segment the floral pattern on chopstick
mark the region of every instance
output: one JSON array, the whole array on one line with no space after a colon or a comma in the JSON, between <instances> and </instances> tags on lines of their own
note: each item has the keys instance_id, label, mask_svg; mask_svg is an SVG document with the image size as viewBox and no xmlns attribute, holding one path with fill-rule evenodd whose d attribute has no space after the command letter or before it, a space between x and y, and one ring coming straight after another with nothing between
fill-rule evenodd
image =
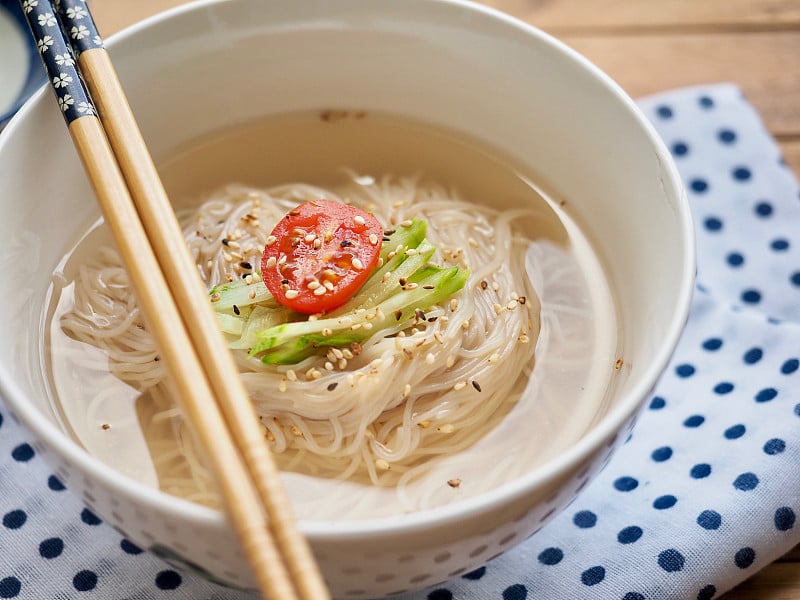
<instances>
[{"instance_id":1,"label":"floral pattern on chopstick","mask_svg":"<svg viewBox=\"0 0 800 600\"><path fill-rule=\"evenodd\" d=\"M54 4L48 0L21 0L21 7L34 38L60 109L68 125L79 117L96 115L96 111L84 83L76 66L75 52L82 52L92 47L102 47L102 41L86 9L84 0L62 0Z\"/></svg>"}]
</instances>

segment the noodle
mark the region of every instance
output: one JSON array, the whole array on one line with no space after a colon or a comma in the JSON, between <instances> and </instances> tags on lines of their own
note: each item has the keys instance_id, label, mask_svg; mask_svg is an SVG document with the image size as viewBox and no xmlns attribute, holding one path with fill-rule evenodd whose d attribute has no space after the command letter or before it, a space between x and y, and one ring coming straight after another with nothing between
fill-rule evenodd
<instances>
[{"instance_id":1,"label":"noodle","mask_svg":"<svg viewBox=\"0 0 800 600\"><path fill-rule=\"evenodd\" d=\"M200 273L209 288L251 272L246 266L259 265L265 241L273 225L297 203L320 198L351 203L373 213L387 228L414 217L428 221L428 239L438 248L433 263L472 269L467 285L444 305L430 309L414 327L396 326L376 333L358 347L332 349L294 365L273 366L247 356L247 350L233 350L245 384L281 468L314 476L362 481L382 486L404 485L426 471L435 459L467 449L508 413L530 374L540 323L538 298L526 273L526 251L531 242L520 234L540 217L534 209L500 212L458 199L453 192L412 179L395 180L354 177L352 184L341 190L327 190L304 184L281 185L264 191L231 186L214 195L197 210L180 216L185 236ZM155 407L148 426L161 449L153 454L164 490L207 504L217 503L208 473L184 423L175 413L164 371L116 252L107 246L81 268L74 287L74 306L61 316L61 327L70 337L105 350L112 374L146 395ZM160 439L172 434L173 446Z\"/></svg>"}]
</instances>

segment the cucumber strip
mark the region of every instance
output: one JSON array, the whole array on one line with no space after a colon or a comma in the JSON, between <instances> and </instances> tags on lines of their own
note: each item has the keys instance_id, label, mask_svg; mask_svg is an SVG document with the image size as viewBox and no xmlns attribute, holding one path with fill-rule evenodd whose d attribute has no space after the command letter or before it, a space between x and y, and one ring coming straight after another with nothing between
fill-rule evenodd
<instances>
[{"instance_id":1,"label":"cucumber strip","mask_svg":"<svg viewBox=\"0 0 800 600\"><path fill-rule=\"evenodd\" d=\"M248 350L259 341L257 334L262 331L281 323L286 322L291 313L286 309L274 309L259 305L254 307L248 318L243 321L243 325L239 332L240 338L229 344L229 348ZM226 315L226 313L218 313L218 315Z\"/></svg>"},{"instance_id":2,"label":"cucumber strip","mask_svg":"<svg viewBox=\"0 0 800 600\"><path fill-rule=\"evenodd\" d=\"M209 294L214 310L218 312L223 312L232 311L234 305L240 308L252 305L253 304L271 301L277 306L272 295L267 289L265 284L259 277L258 280L248 284L245 279L238 279L229 283L218 285L211 289ZM251 297L252 292L256 293Z\"/></svg>"},{"instance_id":3,"label":"cucumber strip","mask_svg":"<svg viewBox=\"0 0 800 600\"><path fill-rule=\"evenodd\" d=\"M401 285L400 280L409 281L413 274L424 266L433 255L436 248L424 240L414 250L414 254L410 256L400 253L391 260L399 257L402 261L392 270L386 270L380 279L376 279L371 285L369 280L355 295L342 306L332 312L330 316L339 316L362 307L373 306L383 301L396 292Z\"/></svg>"},{"instance_id":4,"label":"cucumber strip","mask_svg":"<svg viewBox=\"0 0 800 600\"><path fill-rule=\"evenodd\" d=\"M297 351L318 346L339 346L365 340L378 330L401 323L405 323L415 318L417 309L424 309L448 298L463 287L469 275L469 271L458 267L438 269L416 283L412 289L402 289L386 300L372 308L343 316L317 320L286 323L267 329L259 334L260 341L251 349L250 356L255 356L288 344ZM270 362L269 352L262 357L263 362Z\"/></svg>"},{"instance_id":5,"label":"cucumber strip","mask_svg":"<svg viewBox=\"0 0 800 600\"><path fill-rule=\"evenodd\" d=\"M388 256L399 244L406 248L414 248L418 246L426 236L427 228L427 222L419 219L412 219L408 225L399 225L388 235L384 233L384 238L388 238L383 241L380 256L383 260L383 265L389 260Z\"/></svg>"},{"instance_id":6,"label":"cucumber strip","mask_svg":"<svg viewBox=\"0 0 800 600\"><path fill-rule=\"evenodd\" d=\"M236 336L241 335L245 325L245 319L236 316L232 314L224 313L217 313L216 315L219 326L224 333Z\"/></svg>"}]
</instances>

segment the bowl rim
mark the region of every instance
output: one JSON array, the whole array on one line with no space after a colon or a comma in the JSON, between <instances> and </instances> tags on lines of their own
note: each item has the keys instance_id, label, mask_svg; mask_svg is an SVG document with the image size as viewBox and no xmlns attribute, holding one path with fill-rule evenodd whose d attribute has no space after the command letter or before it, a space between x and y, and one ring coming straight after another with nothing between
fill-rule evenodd
<instances>
[{"instance_id":1,"label":"bowl rim","mask_svg":"<svg viewBox=\"0 0 800 600\"><path fill-rule=\"evenodd\" d=\"M336 539L379 537L401 532L406 534L471 518L510 501L576 467L621 431L626 421L635 415L669 363L689 315L695 274L694 227L686 193L671 155L654 128L634 102L615 81L579 53L547 33L496 9L464 0L398 0L391 5L406 11L428 4L444 6L448 10L467 13L498 22L503 26L531 37L581 67L586 76L603 85L627 111L651 144L661 164L663 179L669 180L676 192L675 207L684 241L683 273L672 318L653 360L647 365L638 382L607 414L582 437L558 456L552 458L525 475L482 493L455 503L402 515L350 520L298 520L298 528L310 540L322 541ZM171 515L206 526L222 527L227 519L222 510L199 505L143 484L115 470L87 452L50 420L41 418L40 412L26 397L4 365L0 364L0 393L11 402L11 408L31 431L90 477L98 479L110 490L163 515ZM231 0L195 0L149 17L109 37L105 44L111 53L119 42L135 37L142 31L185 14L206 11L227 3ZM46 93L43 87L28 100L12 119L0 140L1 149Z\"/></svg>"}]
</instances>

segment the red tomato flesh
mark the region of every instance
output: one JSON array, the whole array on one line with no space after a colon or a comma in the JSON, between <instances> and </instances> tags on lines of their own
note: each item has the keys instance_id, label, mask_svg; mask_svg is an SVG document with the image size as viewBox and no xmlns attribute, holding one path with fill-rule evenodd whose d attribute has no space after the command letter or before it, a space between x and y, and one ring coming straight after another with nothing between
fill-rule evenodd
<instances>
[{"instance_id":1,"label":"red tomato flesh","mask_svg":"<svg viewBox=\"0 0 800 600\"><path fill-rule=\"evenodd\" d=\"M267 241L262 259L262 276L266 286L279 303L301 313L312 314L331 311L345 303L363 284L377 265L383 236L382 226L373 215L355 207L327 200L314 200L300 205L289 212L277 223Z\"/></svg>"}]
</instances>

